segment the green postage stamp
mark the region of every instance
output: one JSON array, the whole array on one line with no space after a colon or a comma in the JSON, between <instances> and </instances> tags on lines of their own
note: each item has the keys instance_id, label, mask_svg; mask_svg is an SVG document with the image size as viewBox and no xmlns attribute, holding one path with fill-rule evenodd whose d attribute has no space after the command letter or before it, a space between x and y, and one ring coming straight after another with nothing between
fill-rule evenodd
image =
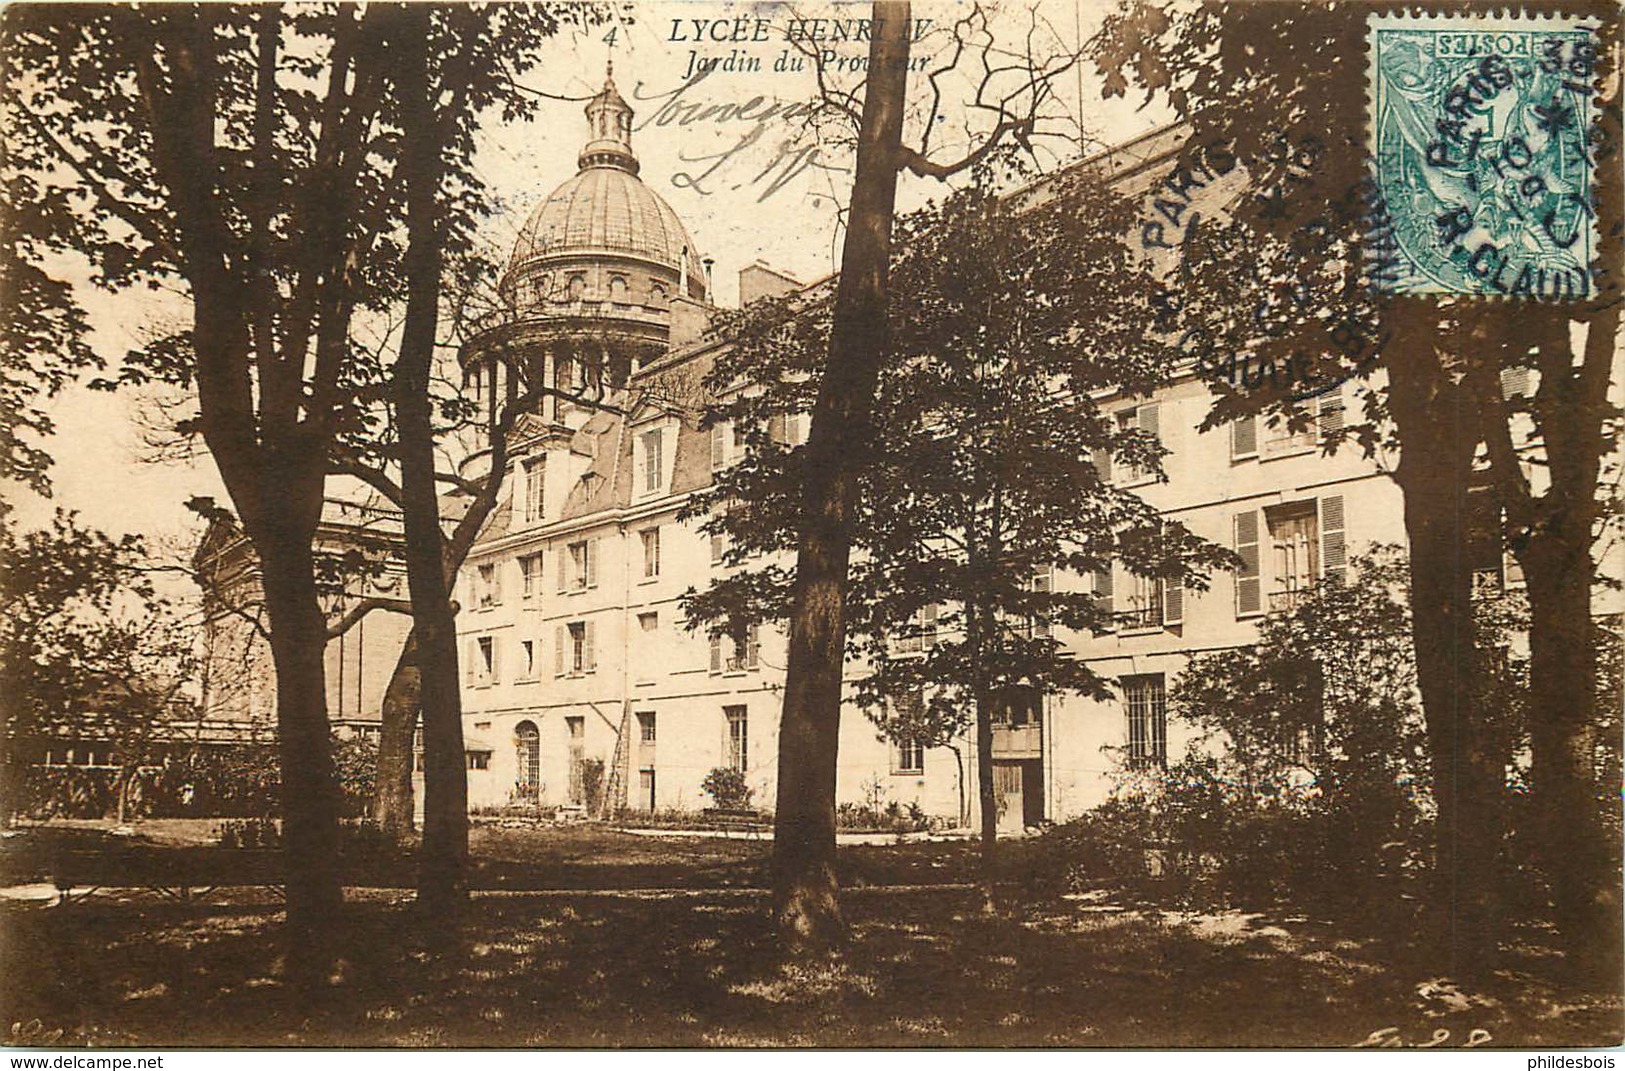
<instances>
[{"instance_id":1,"label":"green postage stamp","mask_svg":"<svg viewBox=\"0 0 1625 1071\"><path fill-rule=\"evenodd\" d=\"M1369 17L1369 130L1371 161L1384 212L1383 231L1367 259L1373 284L1386 292L1581 300L1596 293L1593 260L1597 244L1593 191L1592 121L1595 109L1596 36L1592 24L1578 17L1398 15Z\"/></svg>"}]
</instances>

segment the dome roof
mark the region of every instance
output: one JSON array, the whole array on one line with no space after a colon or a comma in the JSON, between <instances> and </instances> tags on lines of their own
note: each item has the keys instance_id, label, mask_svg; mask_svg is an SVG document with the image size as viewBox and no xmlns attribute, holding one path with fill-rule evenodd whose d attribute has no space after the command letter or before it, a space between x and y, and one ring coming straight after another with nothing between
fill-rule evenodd
<instances>
[{"instance_id":1,"label":"dome roof","mask_svg":"<svg viewBox=\"0 0 1625 1071\"><path fill-rule=\"evenodd\" d=\"M600 164L587 167L560 186L538 206L520 232L510 263L510 272L535 257L561 254L599 252L632 254L676 268L682 267L683 250L687 250L689 271L697 274L701 262L692 240L674 210L635 175L617 166Z\"/></svg>"},{"instance_id":2,"label":"dome roof","mask_svg":"<svg viewBox=\"0 0 1625 1071\"><path fill-rule=\"evenodd\" d=\"M534 211L519 233L508 268L510 276L535 258L598 253L631 255L675 269L686 267L691 279L700 278L701 260L688 233L674 210L638 178L639 165L630 143L633 110L620 95L609 77L602 90L588 102L585 111L590 126L589 137L578 158L579 173L553 191Z\"/></svg>"}]
</instances>

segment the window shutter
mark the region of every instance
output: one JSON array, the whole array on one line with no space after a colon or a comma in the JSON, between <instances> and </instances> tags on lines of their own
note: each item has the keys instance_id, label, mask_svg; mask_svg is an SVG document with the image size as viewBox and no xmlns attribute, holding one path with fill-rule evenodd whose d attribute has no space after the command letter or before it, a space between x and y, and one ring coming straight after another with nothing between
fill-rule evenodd
<instances>
[{"instance_id":1,"label":"window shutter","mask_svg":"<svg viewBox=\"0 0 1625 1071\"><path fill-rule=\"evenodd\" d=\"M1529 393L1530 374L1528 368L1507 368L1500 372L1501 389L1504 398L1509 399L1527 397Z\"/></svg>"},{"instance_id":2,"label":"window shutter","mask_svg":"<svg viewBox=\"0 0 1625 1071\"><path fill-rule=\"evenodd\" d=\"M1342 495L1324 497L1320 501L1320 523L1322 544L1321 561L1323 578L1341 583L1346 582L1346 550L1344 500Z\"/></svg>"},{"instance_id":3,"label":"window shutter","mask_svg":"<svg viewBox=\"0 0 1625 1071\"><path fill-rule=\"evenodd\" d=\"M1336 390L1320 398L1318 406L1318 419L1320 438L1325 440L1340 434L1344 426L1344 404L1340 385Z\"/></svg>"},{"instance_id":4,"label":"window shutter","mask_svg":"<svg viewBox=\"0 0 1625 1071\"><path fill-rule=\"evenodd\" d=\"M1181 624L1182 620L1184 589L1182 581L1176 580L1164 579L1160 581L1162 585L1162 624L1167 625Z\"/></svg>"},{"instance_id":5,"label":"window shutter","mask_svg":"<svg viewBox=\"0 0 1625 1071\"><path fill-rule=\"evenodd\" d=\"M1503 584L1508 587L1525 582L1525 576L1522 564L1510 549L1504 549L1503 554Z\"/></svg>"},{"instance_id":6,"label":"window shutter","mask_svg":"<svg viewBox=\"0 0 1625 1071\"><path fill-rule=\"evenodd\" d=\"M583 662L584 671L590 672L596 670L595 641L595 621L589 620L584 623Z\"/></svg>"},{"instance_id":7,"label":"window shutter","mask_svg":"<svg viewBox=\"0 0 1625 1071\"><path fill-rule=\"evenodd\" d=\"M711 634L709 638L709 672L714 674L722 672L722 637L718 634Z\"/></svg>"},{"instance_id":8,"label":"window shutter","mask_svg":"<svg viewBox=\"0 0 1625 1071\"><path fill-rule=\"evenodd\" d=\"M711 563L716 564L721 562L723 558L725 543L725 537L720 533L712 533L710 537L710 545Z\"/></svg>"},{"instance_id":9,"label":"window shutter","mask_svg":"<svg viewBox=\"0 0 1625 1071\"><path fill-rule=\"evenodd\" d=\"M938 608L936 603L928 603L922 608L923 628L921 639L923 650L930 650L935 647L937 638L937 628Z\"/></svg>"},{"instance_id":10,"label":"window shutter","mask_svg":"<svg viewBox=\"0 0 1625 1071\"><path fill-rule=\"evenodd\" d=\"M723 423L719 422L711 427L711 466L714 471L725 466L727 454L727 430Z\"/></svg>"},{"instance_id":11,"label":"window shutter","mask_svg":"<svg viewBox=\"0 0 1625 1071\"><path fill-rule=\"evenodd\" d=\"M1110 484L1112 479L1112 461L1110 452L1105 445L1095 447L1091 451L1091 459L1098 474L1102 484Z\"/></svg>"},{"instance_id":12,"label":"window shutter","mask_svg":"<svg viewBox=\"0 0 1625 1071\"><path fill-rule=\"evenodd\" d=\"M505 562L499 560L493 564L492 573L491 596L493 604L500 604L502 600L502 579Z\"/></svg>"},{"instance_id":13,"label":"window shutter","mask_svg":"<svg viewBox=\"0 0 1625 1071\"><path fill-rule=\"evenodd\" d=\"M1234 523L1235 549L1243 561L1236 575L1236 611L1238 616L1262 612L1258 513L1254 509L1236 513Z\"/></svg>"},{"instance_id":14,"label":"window shutter","mask_svg":"<svg viewBox=\"0 0 1625 1071\"><path fill-rule=\"evenodd\" d=\"M470 639L465 645L465 683L472 686L476 681L476 669L478 658L477 641Z\"/></svg>"},{"instance_id":15,"label":"window shutter","mask_svg":"<svg viewBox=\"0 0 1625 1071\"><path fill-rule=\"evenodd\" d=\"M1099 611L1109 617L1114 612L1113 591L1113 569L1109 566L1093 572L1093 589L1096 606Z\"/></svg>"},{"instance_id":16,"label":"window shutter","mask_svg":"<svg viewBox=\"0 0 1625 1071\"><path fill-rule=\"evenodd\" d=\"M1053 565L1046 564L1036 571L1033 578L1032 587L1034 592L1047 595L1053 590ZM1047 604L1033 615L1033 634L1038 637L1047 638L1051 636L1052 632Z\"/></svg>"},{"instance_id":17,"label":"window shutter","mask_svg":"<svg viewBox=\"0 0 1625 1071\"><path fill-rule=\"evenodd\" d=\"M499 683L501 678L500 665L500 657L501 647L498 637L493 636L491 640L491 665L490 684Z\"/></svg>"},{"instance_id":18,"label":"window shutter","mask_svg":"<svg viewBox=\"0 0 1625 1071\"><path fill-rule=\"evenodd\" d=\"M1156 404L1141 405L1137 412L1137 426L1142 430L1148 432L1157 437L1160 443L1160 418L1159 414L1160 406Z\"/></svg>"},{"instance_id":19,"label":"window shutter","mask_svg":"<svg viewBox=\"0 0 1625 1071\"><path fill-rule=\"evenodd\" d=\"M1233 460L1256 456L1257 452L1257 418L1250 415L1233 420L1231 424L1231 455Z\"/></svg>"},{"instance_id":20,"label":"window shutter","mask_svg":"<svg viewBox=\"0 0 1625 1071\"><path fill-rule=\"evenodd\" d=\"M746 635L745 667L753 670L758 667L759 657L759 625L752 624L748 627Z\"/></svg>"},{"instance_id":21,"label":"window shutter","mask_svg":"<svg viewBox=\"0 0 1625 1071\"><path fill-rule=\"evenodd\" d=\"M566 655L568 638L566 625L556 625L555 632L555 676L562 676L566 671Z\"/></svg>"},{"instance_id":22,"label":"window shutter","mask_svg":"<svg viewBox=\"0 0 1625 1071\"><path fill-rule=\"evenodd\" d=\"M598 550L599 538L595 537L586 541L584 552L586 565L586 587L597 587L598 557Z\"/></svg>"},{"instance_id":23,"label":"window shutter","mask_svg":"<svg viewBox=\"0 0 1625 1071\"><path fill-rule=\"evenodd\" d=\"M768 425L770 439L775 443L783 445L788 443L787 423L785 415L781 413L770 414Z\"/></svg>"},{"instance_id":24,"label":"window shutter","mask_svg":"<svg viewBox=\"0 0 1625 1071\"><path fill-rule=\"evenodd\" d=\"M557 556L558 562L557 579L558 591L562 593L568 589L569 575L569 563L572 556L567 545Z\"/></svg>"}]
</instances>

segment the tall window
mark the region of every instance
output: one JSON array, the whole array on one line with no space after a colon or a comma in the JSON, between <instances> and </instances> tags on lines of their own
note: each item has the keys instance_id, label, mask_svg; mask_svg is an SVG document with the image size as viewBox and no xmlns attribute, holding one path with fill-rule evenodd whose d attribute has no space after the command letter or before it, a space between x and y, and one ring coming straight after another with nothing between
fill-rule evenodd
<instances>
[{"instance_id":1,"label":"tall window","mask_svg":"<svg viewBox=\"0 0 1625 1071\"><path fill-rule=\"evenodd\" d=\"M904 735L893 742L893 774L923 774L924 748L917 738ZM888 699L894 716L905 722L923 717L923 691L917 688Z\"/></svg>"},{"instance_id":2,"label":"tall window","mask_svg":"<svg viewBox=\"0 0 1625 1071\"><path fill-rule=\"evenodd\" d=\"M746 705L724 707L727 725L728 739L727 765L743 773L748 769L748 713Z\"/></svg>"},{"instance_id":3,"label":"tall window","mask_svg":"<svg viewBox=\"0 0 1625 1071\"><path fill-rule=\"evenodd\" d=\"M521 640L522 679L531 680L535 675L535 645L534 640Z\"/></svg>"},{"instance_id":4,"label":"tall window","mask_svg":"<svg viewBox=\"0 0 1625 1071\"><path fill-rule=\"evenodd\" d=\"M515 730L516 758L515 794L517 798L534 802L539 799L540 783L540 737L538 727L528 720L519 723Z\"/></svg>"},{"instance_id":5,"label":"tall window","mask_svg":"<svg viewBox=\"0 0 1625 1071\"><path fill-rule=\"evenodd\" d=\"M1122 677L1121 681L1127 718L1128 760L1131 766L1165 766L1167 761L1166 728L1166 693L1163 673Z\"/></svg>"},{"instance_id":6,"label":"tall window","mask_svg":"<svg viewBox=\"0 0 1625 1071\"><path fill-rule=\"evenodd\" d=\"M477 644L477 682L481 684L489 684L496 683L498 675L497 657L494 638L490 636L478 637Z\"/></svg>"},{"instance_id":7,"label":"tall window","mask_svg":"<svg viewBox=\"0 0 1625 1071\"><path fill-rule=\"evenodd\" d=\"M731 635L718 634L710 636L710 672L737 672L757 669L759 664L759 625L752 623L746 629L743 644L738 643Z\"/></svg>"},{"instance_id":8,"label":"tall window","mask_svg":"<svg viewBox=\"0 0 1625 1071\"><path fill-rule=\"evenodd\" d=\"M567 562L561 562L561 566L568 566L565 574L566 586L575 590L582 590L596 585L597 579L596 540L591 539L569 543L567 550Z\"/></svg>"},{"instance_id":9,"label":"tall window","mask_svg":"<svg viewBox=\"0 0 1625 1071\"><path fill-rule=\"evenodd\" d=\"M1157 628L1162 624L1162 584L1158 578L1130 574L1129 608L1120 614L1120 621L1129 628Z\"/></svg>"},{"instance_id":10,"label":"tall window","mask_svg":"<svg viewBox=\"0 0 1625 1071\"><path fill-rule=\"evenodd\" d=\"M1267 508L1265 514L1269 545L1269 558L1272 574L1272 585L1269 596L1269 610L1274 611L1292 610L1315 583L1319 570L1319 542L1316 503L1312 500Z\"/></svg>"},{"instance_id":11,"label":"tall window","mask_svg":"<svg viewBox=\"0 0 1625 1071\"><path fill-rule=\"evenodd\" d=\"M639 742L644 745L652 745L656 743L656 712L638 712L636 716L639 730Z\"/></svg>"},{"instance_id":12,"label":"tall window","mask_svg":"<svg viewBox=\"0 0 1625 1071\"><path fill-rule=\"evenodd\" d=\"M652 527L639 531L643 555L643 577L652 579L660 574L660 531L658 527Z\"/></svg>"},{"instance_id":13,"label":"tall window","mask_svg":"<svg viewBox=\"0 0 1625 1071\"><path fill-rule=\"evenodd\" d=\"M897 648L900 653L914 653L931 650L936 646L938 609L935 603L924 605L914 612L909 621L902 629L897 641Z\"/></svg>"},{"instance_id":14,"label":"tall window","mask_svg":"<svg viewBox=\"0 0 1625 1071\"><path fill-rule=\"evenodd\" d=\"M1146 404L1120 412L1115 416L1121 430L1137 429L1158 437L1160 429L1159 405L1155 404ZM1151 471L1125 462L1115 466L1115 473L1122 482L1132 484L1148 478L1152 475Z\"/></svg>"},{"instance_id":15,"label":"tall window","mask_svg":"<svg viewBox=\"0 0 1625 1071\"><path fill-rule=\"evenodd\" d=\"M593 621L573 622L555 627L555 676L572 674L589 673L595 671L595 631Z\"/></svg>"},{"instance_id":16,"label":"tall window","mask_svg":"<svg viewBox=\"0 0 1625 1071\"><path fill-rule=\"evenodd\" d=\"M522 577L522 597L527 599L532 597L535 593L537 578L540 574L541 564L541 559L539 554L520 555L519 561Z\"/></svg>"},{"instance_id":17,"label":"tall window","mask_svg":"<svg viewBox=\"0 0 1625 1071\"><path fill-rule=\"evenodd\" d=\"M478 607L484 608L496 605L499 600L498 592L496 567L495 563L488 563L477 566L478 591L477 596Z\"/></svg>"},{"instance_id":18,"label":"tall window","mask_svg":"<svg viewBox=\"0 0 1625 1071\"><path fill-rule=\"evenodd\" d=\"M525 460L523 464L525 480L524 520L529 523L539 522L543 517L544 496L545 458L538 457Z\"/></svg>"},{"instance_id":19,"label":"tall window","mask_svg":"<svg viewBox=\"0 0 1625 1071\"><path fill-rule=\"evenodd\" d=\"M646 432L641 437L643 465L643 476L642 489L646 494L660 491L662 487L663 459L663 434L661 429L656 428Z\"/></svg>"},{"instance_id":20,"label":"tall window","mask_svg":"<svg viewBox=\"0 0 1625 1071\"><path fill-rule=\"evenodd\" d=\"M579 805L584 802L584 779L583 775L584 755L584 716L567 716L565 720L568 734L568 757L569 761L568 782L568 803Z\"/></svg>"},{"instance_id":21,"label":"tall window","mask_svg":"<svg viewBox=\"0 0 1625 1071\"><path fill-rule=\"evenodd\" d=\"M575 673L586 672L591 666L591 654L588 642L588 630L586 622L572 622L567 626L569 635L569 671Z\"/></svg>"}]
</instances>

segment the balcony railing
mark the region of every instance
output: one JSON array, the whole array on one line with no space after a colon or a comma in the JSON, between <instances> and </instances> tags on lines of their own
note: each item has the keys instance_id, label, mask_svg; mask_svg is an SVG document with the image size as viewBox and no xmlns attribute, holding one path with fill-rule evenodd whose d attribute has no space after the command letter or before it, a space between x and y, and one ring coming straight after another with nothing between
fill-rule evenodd
<instances>
[{"instance_id":1,"label":"balcony railing","mask_svg":"<svg viewBox=\"0 0 1625 1071\"><path fill-rule=\"evenodd\" d=\"M1313 590L1310 586L1273 592L1268 594L1268 612L1273 613L1289 613L1299 608L1309 597Z\"/></svg>"},{"instance_id":2,"label":"balcony railing","mask_svg":"<svg viewBox=\"0 0 1625 1071\"><path fill-rule=\"evenodd\" d=\"M1119 611L1114 614L1114 620L1119 628L1127 630L1156 629L1162 626L1162 609L1158 604L1150 606Z\"/></svg>"}]
</instances>

